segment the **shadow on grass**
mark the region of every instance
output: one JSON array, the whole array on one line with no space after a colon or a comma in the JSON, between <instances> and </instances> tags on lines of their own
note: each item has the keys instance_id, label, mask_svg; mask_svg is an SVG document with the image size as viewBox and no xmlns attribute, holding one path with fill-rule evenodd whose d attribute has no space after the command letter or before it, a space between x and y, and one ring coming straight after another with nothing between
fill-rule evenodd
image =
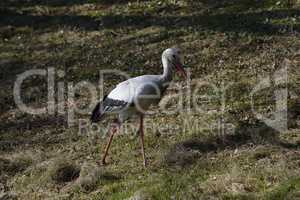
<instances>
[{"instance_id":1,"label":"shadow on grass","mask_svg":"<svg viewBox=\"0 0 300 200\"><path fill-rule=\"evenodd\" d=\"M268 21L275 19L284 19L290 17L296 17L300 16L299 10L295 9L287 9L246 13L204 14L198 14L187 16L168 16L146 15L108 15L98 19L89 16L69 15L58 15L52 16L48 15L36 16L25 13L20 14L15 11L7 9L2 9L0 16L1 19L0 26L10 26L19 27L28 26L37 29L48 29L56 27L74 27L86 30L98 30L104 28L109 28L111 29L123 27L144 28L150 26L160 26L172 29L188 28L192 27L194 31L205 30L205 29L226 32L246 32L267 35L282 34L291 28L287 25L277 24L273 24ZM293 31L299 32L300 28L299 24L295 24L293 27Z\"/></svg>"},{"instance_id":2,"label":"shadow on grass","mask_svg":"<svg viewBox=\"0 0 300 200\"><path fill-rule=\"evenodd\" d=\"M295 2L291 1L282 1L278 2L277 0L264 0L260 1L246 0L200 0L201 3L207 6L209 6L209 8L216 9L221 8L223 9L234 10L235 12L240 11L245 11L249 10L274 7L274 6L281 7L287 7L292 8L295 4ZM190 1L191 6L195 6L195 3L191 2ZM198 5L198 10L199 8L199 3Z\"/></svg>"},{"instance_id":3,"label":"shadow on grass","mask_svg":"<svg viewBox=\"0 0 300 200\"><path fill-rule=\"evenodd\" d=\"M255 124L251 124L244 122L239 122L234 134L222 135L215 136L202 139L195 137L179 143L175 144L170 150L165 157L166 163L172 166L185 166L194 163L199 157L202 154L221 151L226 149L233 150L239 147L247 144L252 145L271 145L278 146L289 149L296 149L300 148L300 142L295 143L289 143L280 139L279 136L279 132L261 121L257 121Z\"/></svg>"},{"instance_id":4,"label":"shadow on grass","mask_svg":"<svg viewBox=\"0 0 300 200\"><path fill-rule=\"evenodd\" d=\"M69 6L80 5L90 3L100 3L104 5L121 4L125 4L131 1L129 0L6 0L2 2L1 1L0 6L18 7L22 7L41 6L51 6L55 7L62 6Z\"/></svg>"},{"instance_id":5,"label":"shadow on grass","mask_svg":"<svg viewBox=\"0 0 300 200\"><path fill-rule=\"evenodd\" d=\"M289 17L300 16L299 10L293 9L287 10L281 10L265 11L250 13L235 13L213 14L206 14L186 16L181 17L173 16L162 17L158 16L127 15L118 15L104 16L102 19L102 23L104 27L109 28L115 28L119 26L130 26L138 28L141 28L149 26L160 26L170 28L185 28L192 27L196 30L205 30L203 29L214 30L224 32L244 32L262 34L270 35L275 34L280 34L283 30L288 28L287 25L277 25L266 22L266 20L279 19L284 19ZM300 31L300 25L294 25L293 28L294 31Z\"/></svg>"},{"instance_id":6,"label":"shadow on grass","mask_svg":"<svg viewBox=\"0 0 300 200\"><path fill-rule=\"evenodd\" d=\"M27 13L19 13L15 11L6 9L2 10L0 8L0 26L26 27L30 27L35 30L44 29L44 30L56 28L60 28L64 26L75 28L80 28L86 30L99 30L99 22L92 18L88 16L65 15L59 15L51 16L45 15L37 16L31 15Z\"/></svg>"},{"instance_id":7,"label":"shadow on grass","mask_svg":"<svg viewBox=\"0 0 300 200\"><path fill-rule=\"evenodd\" d=\"M22 121L11 121L6 123L2 123L0 126L1 133L0 136L0 151L7 152L13 151L17 148L24 147L32 147L37 145L41 145L44 147L64 142L67 138L61 135L59 131L53 135L53 132L43 132L50 127L52 128L59 127L61 128L67 125L66 119L62 116L56 117L58 116L50 116L43 118L26 120Z\"/></svg>"}]
</instances>

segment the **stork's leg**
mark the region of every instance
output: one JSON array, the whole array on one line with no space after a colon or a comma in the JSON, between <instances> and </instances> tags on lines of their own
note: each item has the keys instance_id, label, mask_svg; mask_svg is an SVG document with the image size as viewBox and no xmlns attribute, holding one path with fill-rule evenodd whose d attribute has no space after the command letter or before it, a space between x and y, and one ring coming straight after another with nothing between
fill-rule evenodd
<instances>
[{"instance_id":1,"label":"stork's leg","mask_svg":"<svg viewBox=\"0 0 300 200\"><path fill-rule=\"evenodd\" d=\"M141 148L143 159L143 163L146 168L146 166L147 164L145 155L144 144L144 135L143 124L143 120L144 116L142 114L140 117L140 126L139 130L141 142Z\"/></svg>"},{"instance_id":2,"label":"stork's leg","mask_svg":"<svg viewBox=\"0 0 300 200\"><path fill-rule=\"evenodd\" d=\"M111 127L109 131L110 135L107 145L106 145L104 154L102 160L102 164L105 165L106 163L106 161L105 160L108 153L109 148L113 139L113 137L116 131L117 131L120 126L120 122L117 120L115 120Z\"/></svg>"}]
</instances>

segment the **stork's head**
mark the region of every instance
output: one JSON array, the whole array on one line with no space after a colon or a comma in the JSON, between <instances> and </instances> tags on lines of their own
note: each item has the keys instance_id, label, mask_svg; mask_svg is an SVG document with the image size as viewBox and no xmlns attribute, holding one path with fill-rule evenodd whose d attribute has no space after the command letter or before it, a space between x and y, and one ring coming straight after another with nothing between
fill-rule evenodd
<instances>
[{"instance_id":1,"label":"stork's head","mask_svg":"<svg viewBox=\"0 0 300 200\"><path fill-rule=\"evenodd\" d=\"M186 72L183 67L180 56L180 50L177 48L169 48L165 50L162 55L163 58L166 59L171 63L172 67L176 69L177 73L181 74L185 78L187 77Z\"/></svg>"}]
</instances>

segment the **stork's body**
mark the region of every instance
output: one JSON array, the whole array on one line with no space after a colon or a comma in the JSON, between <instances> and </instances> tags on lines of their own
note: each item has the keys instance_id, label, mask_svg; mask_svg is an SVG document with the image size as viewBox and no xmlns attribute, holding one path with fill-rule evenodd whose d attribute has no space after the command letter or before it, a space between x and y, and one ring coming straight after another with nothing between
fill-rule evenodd
<instances>
[{"instance_id":1,"label":"stork's body","mask_svg":"<svg viewBox=\"0 0 300 200\"><path fill-rule=\"evenodd\" d=\"M146 162L144 149L144 145L143 120L144 114L149 108L152 105L158 104L165 90L167 89L168 85L172 79L172 72L174 68L178 71L182 73L186 76L184 69L182 67L179 57L179 49L171 48L164 51L162 55L162 60L164 71L162 75L144 75L129 79L118 84L108 95L103 98L102 102L98 103L93 112L91 118L91 122L96 122L102 119L106 114L111 113L118 113L118 117L110 130L111 134L101 163L105 164L105 159L109 148L113 138L114 133L116 132L120 125L134 115L138 115L140 118L140 123L139 132L141 140L142 149L142 153L144 161L144 165L146 166Z\"/></svg>"}]
</instances>

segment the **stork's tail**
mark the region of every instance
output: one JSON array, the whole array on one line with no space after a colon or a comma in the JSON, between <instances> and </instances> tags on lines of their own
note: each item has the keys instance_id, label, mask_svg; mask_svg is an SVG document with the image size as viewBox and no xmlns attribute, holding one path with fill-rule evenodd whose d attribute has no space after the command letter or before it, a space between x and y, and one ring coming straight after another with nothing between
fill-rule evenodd
<instances>
[{"instance_id":1,"label":"stork's tail","mask_svg":"<svg viewBox=\"0 0 300 200\"><path fill-rule=\"evenodd\" d=\"M92 114L90 119L92 123L95 123L100 121L103 117L105 113L104 114L103 107L103 102L107 96L105 96L101 102L97 103L96 107L93 109Z\"/></svg>"}]
</instances>

